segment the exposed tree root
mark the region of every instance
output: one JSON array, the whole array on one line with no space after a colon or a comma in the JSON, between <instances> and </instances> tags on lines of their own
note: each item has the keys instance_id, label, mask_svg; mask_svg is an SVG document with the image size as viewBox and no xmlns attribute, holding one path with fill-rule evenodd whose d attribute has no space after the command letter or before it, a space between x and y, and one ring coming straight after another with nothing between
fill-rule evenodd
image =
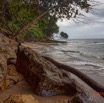
<instances>
[{"instance_id":1,"label":"exposed tree root","mask_svg":"<svg viewBox=\"0 0 104 103\"><path fill-rule=\"evenodd\" d=\"M45 58L47 60L51 62L59 68L60 68L69 72L77 76L78 77L87 84L100 94L103 98L104 96L104 86L101 85L89 77L85 74L74 68L61 63L60 63L49 57L43 56L43 58ZM8 59L8 63L12 64L16 64L16 59L12 58L10 59Z\"/></svg>"},{"instance_id":2,"label":"exposed tree root","mask_svg":"<svg viewBox=\"0 0 104 103\"><path fill-rule=\"evenodd\" d=\"M61 63L60 63L49 57L43 56L43 58L45 58L47 60L51 62L59 68L60 68L69 72L70 72L78 77L83 81L86 83L96 91L103 97L104 97L104 93L103 95L104 91L104 86L101 85L86 75L78 70L74 68Z\"/></svg>"}]
</instances>

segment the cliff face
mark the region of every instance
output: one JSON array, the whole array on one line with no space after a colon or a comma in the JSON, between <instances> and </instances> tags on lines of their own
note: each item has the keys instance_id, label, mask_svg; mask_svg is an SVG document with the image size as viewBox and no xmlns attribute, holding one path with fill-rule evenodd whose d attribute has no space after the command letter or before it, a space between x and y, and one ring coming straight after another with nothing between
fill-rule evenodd
<instances>
[{"instance_id":1,"label":"cliff face","mask_svg":"<svg viewBox=\"0 0 104 103\"><path fill-rule=\"evenodd\" d=\"M9 39L3 35L1 33L0 35L0 92L4 91L6 87L6 82L5 78L6 80L7 68L7 59L10 58L16 58L16 53L15 52L17 49L17 43L14 41L10 39Z\"/></svg>"}]
</instances>

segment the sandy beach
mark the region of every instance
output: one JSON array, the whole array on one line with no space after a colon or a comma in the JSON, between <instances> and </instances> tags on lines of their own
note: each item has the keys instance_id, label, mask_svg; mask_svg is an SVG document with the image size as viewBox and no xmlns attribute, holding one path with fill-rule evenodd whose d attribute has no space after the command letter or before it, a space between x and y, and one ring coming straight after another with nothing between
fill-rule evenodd
<instances>
[{"instance_id":1,"label":"sandy beach","mask_svg":"<svg viewBox=\"0 0 104 103\"><path fill-rule=\"evenodd\" d=\"M64 49L64 53L62 50L63 48L60 49L60 45L62 44L46 43L32 43L34 44L28 43L24 43L24 45L30 46L39 53L41 54L39 55L45 55L50 57L56 60L57 61L73 67L79 70L84 73L91 78L96 81L100 84L104 86L104 81L103 76L98 76L100 75L96 73L97 71L97 69L95 69L100 67L96 65L93 65L92 63L88 64L89 62L86 64L86 62L81 60L83 59L78 57L79 56L78 52L74 52L73 54L73 51L66 53ZM13 78L17 81L19 80L21 81L14 85L9 86L11 87L9 88L5 91L3 92L5 93L0 94L0 103L4 103L3 102L9 95L14 94L18 94L16 93L23 94L30 94L32 95L39 100L40 103L67 103L67 100L70 99L69 96L62 95L49 97L42 97L35 95L30 85L24 80L22 75L19 74L19 75L12 77L14 76L10 76L6 78ZM102 97L94 90L81 80L77 77L75 75L71 74L72 77L79 82L86 91L91 98L92 99L97 103L103 103L104 99L103 97ZM13 81L8 81L8 86L11 82ZM69 74L70 76L70 73Z\"/></svg>"}]
</instances>

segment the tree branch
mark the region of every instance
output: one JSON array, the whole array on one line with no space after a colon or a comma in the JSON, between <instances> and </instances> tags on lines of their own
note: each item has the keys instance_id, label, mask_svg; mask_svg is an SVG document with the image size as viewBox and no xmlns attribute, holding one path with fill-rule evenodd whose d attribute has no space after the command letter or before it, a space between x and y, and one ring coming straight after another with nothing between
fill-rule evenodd
<instances>
[{"instance_id":1,"label":"tree branch","mask_svg":"<svg viewBox=\"0 0 104 103\"><path fill-rule=\"evenodd\" d=\"M48 12L56 7L59 7L60 5L56 6L55 6L49 9L49 10L44 12L36 18L35 18L30 22L19 30L15 33L13 35L13 39L19 34L26 30L27 29L33 24L37 22L37 21L48 13Z\"/></svg>"},{"instance_id":2,"label":"tree branch","mask_svg":"<svg viewBox=\"0 0 104 103\"><path fill-rule=\"evenodd\" d=\"M46 11L41 14L36 18L36 17L26 25L24 26L15 33L13 34L13 38L14 40L16 36L21 33L27 29L33 24L35 23L44 16L48 13L49 13L49 11L60 7L64 5L64 3L67 3L67 1L63 3L61 3L58 5L56 5L50 8Z\"/></svg>"}]
</instances>

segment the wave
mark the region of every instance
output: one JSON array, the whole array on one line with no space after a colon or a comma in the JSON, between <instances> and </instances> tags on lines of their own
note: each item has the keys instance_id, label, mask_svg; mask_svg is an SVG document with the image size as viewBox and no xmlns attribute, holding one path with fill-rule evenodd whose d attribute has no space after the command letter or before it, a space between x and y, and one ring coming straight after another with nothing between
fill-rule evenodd
<instances>
[{"instance_id":1,"label":"wave","mask_svg":"<svg viewBox=\"0 0 104 103\"><path fill-rule=\"evenodd\" d=\"M96 44L104 44L104 42L93 42Z\"/></svg>"},{"instance_id":2,"label":"wave","mask_svg":"<svg viewBox=\"0 0 104 103\"><path fill-rule=\"evenodd\" d=\"M75 65L84 66L91 66L97 69L102 70L104 69L104 65L96 63L92 63L87 61L78 61L74 63ZM89 70L92 70L91 67ZM88 68L86 69L88 70ZM96 69L92 69L94 70Z\"/></svg>"},{"instance_id":3,"label":"wave","mask_svg":"<svg viewBox=\"0 0 104 103\"><path fill-rule=\"evenodd\" d=\"M63 52L69 52L76 53L80 53L80 51L70 50L60 50Z\"/></svg>"},{"instance_id":4,"label":"wave","mask_svg":"<svg viewBox=\"0 0 104 103\"><path fill-rule=\"evenodd\" d=\"M71 52L69 53L78 53L82 56L89 58L95 58L99 59L104 60L104 57L96 56L97 55L86 54L79 51L73 50L60 50L65 53Z\"/></svg>"},{"instance_id":5,"label":"wave","mask_svg":"<svg viewBox=\"0 0 104 103\"><path fill-rule=\"evenodd\" d=\"M103 58L99 56L96 56L88 54L82 53L80 51L80 55L85 57L92 58L102 59L103 61Z\"/></svg>"},{"instance_id":6,"label":"wave","mask_svg":"<svg viewBox=\"0 0 104 103\"><path fill-rule=\"evenodd\" d=\"M91 66L97 68L101 68L102 66L102 65L91 63L86 63L85 66ZM95 70L95 69L94 68L94 70Z\"/></svg>"}]
</instances>

